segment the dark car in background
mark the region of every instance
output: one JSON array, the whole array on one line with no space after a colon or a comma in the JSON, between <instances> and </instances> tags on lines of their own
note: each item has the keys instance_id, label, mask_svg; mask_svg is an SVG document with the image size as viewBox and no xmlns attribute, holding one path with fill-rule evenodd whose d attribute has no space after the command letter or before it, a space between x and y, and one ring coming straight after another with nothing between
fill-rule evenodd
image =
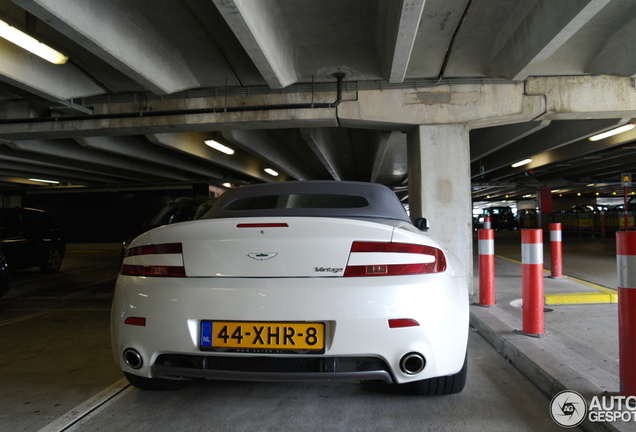
<instances>
[{"instance_id":1,"label":"dark car in background","mask_svg":"<svg viewBox=\"0 0 636 432\"><path fill-rule=\"evenodd\" d=\"M504 230L502 229L513 230L518 228L518 221L511 207L503 206L501 207L492 207L483 209L482 214L477 217L473 227L476 229L482 229L485 217L491 217L491 228L495 230Z\"/></svg>"},{"instance_id":2,"label":"dark car in background","mask_svg":"<svg viewBox=\"0 0 636 432\"><path fill-rule=\"evenodd\" d=\"M0 297L1 297L8 293L9 289L9 280L10 278L8 266L4 257L0 252Z\"/></svg>"},{"instance_id":3,"label":"dark car in background","mask_svg":"<svg viewBox=\"0 0 636 432\"><path fill-rule=\"evenodd\" d=\"M66 251L66 241L59 227L45 211L25 208L0 208L0 230L1 250L11 271L34 267L38 267L44 272L55 272L60 268Z\"/></svg>"},{"instance_id":4,"label":"dark car in background","mask_svg":"<svg viewBox=\"0 0 636 432\"><path fill-rule=\"evenodd\" d=\"M599 213L602 211L609 211L611 207L602 205L594 204L580 204L571 207L570 212L577 213Z\"/></svg>"},{"instance_id":5,"label":"dark car in background","mask_svg":"<svg viewBox=\"0 0 636 432\"><path fill-rule=\"evenodd\" d=\"M157 214L154 218L148 221L144 222L140 230L127 238L123 243L121 253L122 261L126 250L132 240L139 235L147 231L165 225L199 219L212 208L218 198L194 198L182 197L167 205L161 210Z\"/></svg>"}]
</instances>

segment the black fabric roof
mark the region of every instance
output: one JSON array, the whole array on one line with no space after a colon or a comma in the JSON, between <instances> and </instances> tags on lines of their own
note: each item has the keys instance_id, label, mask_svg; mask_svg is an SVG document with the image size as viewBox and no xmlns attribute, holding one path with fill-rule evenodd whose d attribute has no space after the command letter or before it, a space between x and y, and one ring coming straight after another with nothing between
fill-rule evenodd
<instances>
[{"instance_id":1,"label":"black fabric roof","mask_svg":"<svg viewBox=\"0 0 636 432\"><path fill-rule=\"evenodd\" d=\"M222 195L214 206L202 219L241 217L280 216L349 217L380 218L394 219L411 222L402 204L392 190L385 186L376 183L356 182L321 181L296 181L253 185L232 189ZM324 194L360 196L368 201L369 205L357 208L288 208L229 210L230 204L244 198L258 197L288 194Z\"/></svg>"}]
</instances>

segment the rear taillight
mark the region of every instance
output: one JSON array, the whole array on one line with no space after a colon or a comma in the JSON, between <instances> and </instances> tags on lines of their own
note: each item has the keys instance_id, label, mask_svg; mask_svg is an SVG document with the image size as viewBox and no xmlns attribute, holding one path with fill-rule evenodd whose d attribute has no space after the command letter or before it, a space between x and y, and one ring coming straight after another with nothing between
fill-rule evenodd
<instances>
[{"instance_id":1,"label":"rear taillight","mask_svg":"<svg viewBox=\"0 0 636 432\"><path fill-rule=\"evenodd\" d=\"M149 245L131 248L126 251L124 262L121 269L121 274L135 276L164 277L186 277L185 269L183 263L182 247L181 243Z\"/></svg>"},{"instance_id":2,"label":"rear taillight","mask_svg":"<svg viewBox=\"0 0 636 432\"><path fill-rule=\"evenodd\" d=\"M353 242L348 264L343 277L382 276L409 275L420 274L445 272L446 266L445 254L437 248L422 245L402 243L360 242Z\"/></svg>"}]
</instances>

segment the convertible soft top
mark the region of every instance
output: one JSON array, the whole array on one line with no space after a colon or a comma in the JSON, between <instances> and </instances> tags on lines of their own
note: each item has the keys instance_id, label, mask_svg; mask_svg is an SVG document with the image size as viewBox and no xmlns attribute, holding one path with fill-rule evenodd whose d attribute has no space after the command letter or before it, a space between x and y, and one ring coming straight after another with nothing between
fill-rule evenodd
<instances>
[{"instance_id":1,"label":"convertible soft top","mask_svg":"<svg viewBox=\"0 0 636 432\"><path fill-rule=\"evenodd\" d=\"M385 186L376 183L328 181L294 181L246 186L229 190L221 196L215 205L202 219L269 216L351 217L358 218L385 218L411 222L403 206L392 190Z\"/></svg>"}]
</instances>

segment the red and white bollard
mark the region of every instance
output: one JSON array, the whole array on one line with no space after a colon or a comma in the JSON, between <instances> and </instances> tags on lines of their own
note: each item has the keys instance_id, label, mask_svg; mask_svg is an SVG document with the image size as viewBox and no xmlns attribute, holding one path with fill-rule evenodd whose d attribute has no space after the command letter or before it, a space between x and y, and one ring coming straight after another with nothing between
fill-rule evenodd
<instances>
[{"instance_id":1,"label":"red and white bollard","mask_svg":"<svg viewBox=\"0 0 636 432\"><path fill-rule=\"evenodd\" d=\"M633 367L636 363L636 231L620 231L616 232L617 252L618 292L619 349L619 363L620 391L622 396L636 396L636 371Z\"/></svg>"},{"instance_id":2,"label":"red and white bollard","mask_svg":"<svg viewBox=\"0 0 636 432\"><path fill-rule=\"evenodd\" d=\"M551 278L559 278L563 276L562 271L562 227L561 223L550 223L551 259Z\"/></svg>"},{"instance_id":3,"label":"red and white bollard","mask_svg":"<svg viewBox=\"0 0 636 432\"><path fill-rule=\"evenodd\" d=\"M480 229L478 233L479 272L479 306L491 306L495 304L495 284L494 261L494 229Z\"/></svg>"},{"instance_id":4,"label":"red and white bollard","mask_svg":"<svg viewBox=\"0 0 636 432\"><path fill-rule=\"evenodd\" d=\"M491 229L491 217L487 216L485 218L484 216L483 229Z\"/></svg>"},{"instance_id":5,"label":"red and white bollard","mask_svg":"<svg viewBox=\"0 0 636 432\"><path fill-rule=\"evenodd\" d=\"M543 271L543 243L542 239L543 233L542 229L523 229L522 234L522 312L523 326L522 333L531 336L541 337L544 333L544 294Z\"/></svg>"}]
</instances>

